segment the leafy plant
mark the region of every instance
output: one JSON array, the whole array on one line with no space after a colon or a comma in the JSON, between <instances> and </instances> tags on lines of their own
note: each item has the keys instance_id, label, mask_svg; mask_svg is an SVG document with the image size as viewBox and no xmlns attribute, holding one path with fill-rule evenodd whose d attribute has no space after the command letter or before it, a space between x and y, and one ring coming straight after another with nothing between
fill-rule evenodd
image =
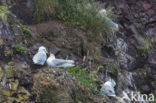
<instances>
[{"instance_id":1,"label":"leafy plant","mask_svg":"<svg viewBox=\"0 0 156 103\"><path fill-rule=\"evenodd\" d=\"M24 54L26 51L26 49L19 44L15 46L14 51L15 53L20 54Z\"/></svg>"},{"instance_id":2,"label":"leafy plant","mask_svg":"<svg viewBox=\"0 0 156 103\"><path fill-rule=\"evenodd\" d=\"M0 6L0 20L4 21L2 22L7 22L7 16L9 13L9 12L8 8L4 6Z\"/></svg>"},{"instance_id":3,"label":"leafy plant","mask_svg":"<svg viewBox=\"0 0 156 103\"><path fill-rule=\"evenodd\" d=\"M31 32L30 29L24 27L23 29L23 33L28 37L31 36Z\"/></svg>"},{"instance_id":4,"label":"leafy plant","mask_svg":"<svg viewBox=\"0 0 156 103\"><path fill-rule=\"evenodd\" d=\"M67 70L70 74L71 72L71 75L75 77L78 81L88 89L93 92L95 92L97 89L96 83L94 83L98 80L94 77L97 73L97 70L96 72L92 72L88 74L88 72L86 68L79 69L81 68L78 67L69 67L71 68L67 68Z\"/></svg>"}]
</instances>

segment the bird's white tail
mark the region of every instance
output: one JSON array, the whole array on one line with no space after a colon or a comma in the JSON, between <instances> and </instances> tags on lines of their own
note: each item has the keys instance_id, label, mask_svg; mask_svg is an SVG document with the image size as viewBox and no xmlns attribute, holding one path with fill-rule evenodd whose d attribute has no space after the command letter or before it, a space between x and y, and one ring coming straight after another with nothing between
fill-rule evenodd
<instances>
[{"instance_id":1,"label":"bird's white tail","mask_svg":"<svg viewBox=\"0 0 156 103\"><path fill-rule=\"evenodd\" d=\"M71 63L72 64L66 63L59 66L60 67L66 67L64 68L69 67L74 67L75 65Z\"/></svg>"},{"instance_id":2,"label":"bird's white tail","mask_svg":"<svg viewBox=\"0 0 156 103\"><path fill-rule=\"evenodd\" d=\"M76 63L72 60L65 60L69 63L75 64L73 63Z\"/></svg>"}]
</instances>

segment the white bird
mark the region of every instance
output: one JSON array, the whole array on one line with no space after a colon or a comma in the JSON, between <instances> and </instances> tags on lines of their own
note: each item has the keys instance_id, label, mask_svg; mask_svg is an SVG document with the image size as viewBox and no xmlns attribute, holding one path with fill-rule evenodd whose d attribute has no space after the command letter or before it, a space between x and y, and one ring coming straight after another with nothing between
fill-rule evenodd
<instances>
[{"instance_id":1,"label":"white bird","mask_svg":"<svg viewBox=\"0 0 156 103\"><path fill-rule=\"evenodd\" d=\"M98 14L98 16L102 16L103 17L107 16L107 11L105 9L101 9Z\"/></svg>"},{"instance_id":2,"label":"white bird","mask_svg":"<svg viewBox=\"0 0 156 103\"><path fill-rule=\"evenodd\" d=\"M108 24L114 28L114 30L118 30L119 29L119 25L113 21L109 18L107 16L107 11L105 9L101 9L98 14L97 16L100 17L104 18Z\"/></svg>"},{"instance_id":3,"label":"white bird","mask_svg":"<svg viewBox=\"0 0 156 103\"><path fill-rule=\"evenodd\" d=\"M104 83L100 91L100 95L106 95L115 97L116 95L115 96L115 92L114 88L116 84L114 80L112 79L110 79Z\"/></svg>"},{"instance_id":4,"label":"white bird","mask_svg":"<svg viewBox=\"0 0 156 103\"><path fill-rule=\"evenodd\" d=\"M47 64L48 66L57 67L72 67L76 65L73 63L76 63L72 60L56 59L54 54L50 54L49 58L47 60Z\"/></svg>"},{"instance_id":5,"label":"white bird","mask_svg":"<svg viewBox=\"0 0 156 103\"><path fill-rule=\"evenodd\" d=\"M41 46L38 50L38 52L34 55L33 59L33 63L36 64L40 65L44 65L45 62L47 58L47 54L46 56L47 51L45 47L43 46Z\"/></svg>"}]
</instances>

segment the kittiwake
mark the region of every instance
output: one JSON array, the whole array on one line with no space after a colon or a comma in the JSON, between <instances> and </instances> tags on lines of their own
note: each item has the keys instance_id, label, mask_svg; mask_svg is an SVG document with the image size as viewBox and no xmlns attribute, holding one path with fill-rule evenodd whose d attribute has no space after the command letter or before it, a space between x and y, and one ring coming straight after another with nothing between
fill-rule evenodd
<instances>
[{"instance_id":1,"label":"kittiwake","mask_svg":"<svg viewBox=\"0 0 156 103\"><path fill-rule=\"evenodd\" d=\"M102 87L100 91L100 95L104 95L113 96L114 97L115 95L116 97L114 88L116 84L114 80L113 79L109 79L109 80L105 82L102 86Z\"/></svg>"},{"instance_id":2,"label":"kittiwake","mask_svg":"<svg viewBox=\"0 0 156 103\"><path fill-rule=\"evenodd\" d=\"M33 59L33 63L39 65L44 65L45 62L47 58L47 54L46 56L47 51L45 47L43 46L41 46L38 50L38 52L34 55Z\"/></svg>"},{"instance_id":3,"label":"kittiwake","mask_svg":"<svg viewBox=\"0 0 156 103\"><path fill-rule=\"evenodd\" d=\"M57 67L71 67L75 66L74 61L72 60L56 59L54 54L50 54L49 58L47 60L47 64L48 66Z\"/></svg>"},{"instance_id":4,"label":"kittiwake","mask_svg":"<svg viewBox=\"0 0 156 103\"><path fill-rule=\"evenodd\" d=\"M109 18L107 16L107 11L105 9L101 9L97 15L97 16L101 18L101 17L104 18L107 23L115 29L113 30L118 30L119 29L119 25L113 21Z\"/></svg>"}]
</instances>

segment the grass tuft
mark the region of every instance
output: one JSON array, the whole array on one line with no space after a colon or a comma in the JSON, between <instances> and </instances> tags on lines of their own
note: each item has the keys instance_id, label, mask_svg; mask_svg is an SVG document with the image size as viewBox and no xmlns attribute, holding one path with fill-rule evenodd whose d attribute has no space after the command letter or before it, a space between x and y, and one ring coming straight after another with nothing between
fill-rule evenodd
<instances>
[{"instance_id":1,"label":"grass tuft","mask_svg":"<svg viewBox=\"0 0 156 103\"><path fill-rule=\"evenodd\" d=\"M102 5L99 3L87 0L36 0L35 5L36 3L34 15L34 20L37 24L38 23L47 19L49 19L53 16L54 16L63 21L67 24L71 24L79 27L82 29L87 30L90 34L89 36L93 38L100 37L101 39L101 35L103 38L106 34L110 34L111 31L112 33L113 28L112 24L111 26L110 24L106 18L109 18L113 16L112 9L110 9L110 8L105 11L107 11L107 15L103 16L98 16L101 9L103 9L103 5Z\"/></svg>"},{"instance_id":2,"label":"grass tuft","mask_svg":"<svg viewBox=\"0 0 156 103\"><path fill-rule=\"evenodd\" d=\"M88 72L86 68L79 69L81 68L78 67L71 67L66 69L70 74L71 72L71 75L75 77L81 84L85 86L88 90L92 92L96 92L97 91L97 87L96 82L97 80L94 76L96 75L97 71L89 73Z\"/></svg>"},{"instance_id":3,"label":"grass tuft","mask_svg":"<svg viewBox=\"0 0 156 103\"><path fill-rule=\"evenodd\" d=\"M23 54L27 51L26 50L22 45L19 44L15 46L14 51L16 54Z\"/></svg>"},{"instance_id":4,"label":"grass tuft","mask_svg":"<svg viewBox=\"0 0 156 103\"><path fill-rule=\"evenodd\" d=\"M49 18L53 15L55 14L56 10L55 11L56 7L60 6L58 4L58 0L35 0L35 6L34 19L35 23L38 23L42 21L47 19L48 18Z\"/></svg>"},{"instance_id":5,"label":"grass tuft","mask_svg":"<svg viewBox=\"0 0 156 103\"><path fill-rule=\"evenodd\" d=\"M8 8L4 6L0 6L0 20L4 22L7 22L7 17L8 19L7 15L9 14L9 12Z\"/></svg>"}]
</instances>

